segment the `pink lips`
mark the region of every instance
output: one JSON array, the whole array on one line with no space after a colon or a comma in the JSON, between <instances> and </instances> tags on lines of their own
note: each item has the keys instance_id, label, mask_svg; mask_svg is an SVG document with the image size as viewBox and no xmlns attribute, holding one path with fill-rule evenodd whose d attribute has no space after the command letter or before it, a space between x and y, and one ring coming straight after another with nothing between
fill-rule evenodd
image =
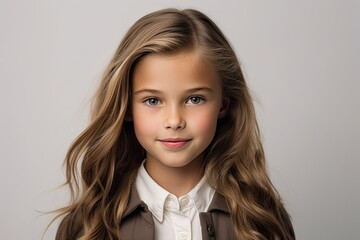
<instances>
[{"instance_id":1,"label":"pink lips","mask_svg":"<svg viewBox=\"0 0 360 240\"><path fill-rule=\"evenodd\" d=\"M171 138L167 139L163 139L159 140L161 144L165 146L166 148L173 149L180 149L187 145L190 141L191 139L172 138Z\"/></svg>"}]
</instances>

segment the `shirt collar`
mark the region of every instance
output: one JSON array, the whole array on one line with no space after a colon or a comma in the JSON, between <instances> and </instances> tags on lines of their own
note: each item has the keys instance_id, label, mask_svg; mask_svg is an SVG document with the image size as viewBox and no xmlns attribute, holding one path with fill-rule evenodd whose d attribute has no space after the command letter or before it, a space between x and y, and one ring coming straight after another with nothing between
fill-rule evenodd
<instances>
[{"instance_id":1,"label":"shirt collar","mask_svg":"<svg viewBox=\"0 0 360 240\"><path fill-rule=\"evenodd\" d=\"M137 189L135 185L131 188L131 193L129 201L122 218L124 219L125 218L141 207L147 211L148 209L147 205L141 200ZM220 211L224 212L225 213L230 214L230 210L228 204L226 200L222 195L217 192L215 192L212 200L209 207L208 206L207 212Z\"/></svg>"},{"instance_id":2,"label":"shirt collar","mask_svg":"<svg viewBox=\"0 0 360 240\"><path fill-rule=\"evenodd\" d=\"M144 166L144 161L139 168L137 176L135 181L135 185L138 191L139 198L147 204L148 208L159 222L163 222L164 212L164 208L165 202L168 196L172 194L167 191L157 184L150 176L147 172ZM215 190L206 183L205 178L202 178L200 182L186 195L192 198L198 211L202 212L206 211L210 204L215 192Z\"/></svg>"},{"instance_id":3,"label":"shirt collar","mask_svg":"<svg viewBox=\"0 0 360 240\"><path fill-rule=\"evenodd\" d=\"M205 178L204 176L200 181L187 195L194 200L196 207L197 208L199 212L205 212L209 206L214 195L215 191L215 190L206 183Z\"/></svg>"}]
</instances>

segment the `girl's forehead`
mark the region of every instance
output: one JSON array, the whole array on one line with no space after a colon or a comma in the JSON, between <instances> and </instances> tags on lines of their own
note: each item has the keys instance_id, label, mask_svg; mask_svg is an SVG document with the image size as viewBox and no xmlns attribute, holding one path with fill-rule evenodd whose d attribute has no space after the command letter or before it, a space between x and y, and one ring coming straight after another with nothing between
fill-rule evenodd
<instances>
[{"instance_id":1,"label":"girl's forehead","mask_svg":"<svg viewBox=\"0 0 360 240\"><path fill-rule=\"evenodd\" d=\"M185 73L188 72L198 73L202 71L211 73L215 73L215 69L212 63L205 58L202 54L195 50L186 50L182 51L168 54L151 54L144 57L139 61L135 67L134 71L136 72L140 67L142 71L145 70L149 73L158 72L165 72L170 70L172 71Z\"/></svg>"},{"instance_id":2,"label":"girl's forehead","mask_svg":"<svg viewBox=\"0 0 360 240\"><path fill-rule=\"evenodd\" d=\"M193 85L210 85L210 87L215 88L219 87L219 81L215 69L210 62L204 61L198 53L194 51L184 51L173 54L154 54L146 56L138 63L133 73L133 88L137 88L145 86L149 87L151 85L165 86L170 84L174 87L180 87L180 84Z\"/></svg>"}]
</instances>

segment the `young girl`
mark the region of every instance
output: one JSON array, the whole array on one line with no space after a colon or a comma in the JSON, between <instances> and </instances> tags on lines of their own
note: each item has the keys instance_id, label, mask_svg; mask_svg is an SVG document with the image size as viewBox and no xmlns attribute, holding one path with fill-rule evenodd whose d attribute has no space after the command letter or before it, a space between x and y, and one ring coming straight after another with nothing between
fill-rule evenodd
<instances>
[{"instance_id":1,"label":"young girl","mask_svg":"<svg viewBox=\"0 0 360 240\"><path fill-rule=\"evenodd\" d=\"M253 104L235 53L218 27L206 15L194 10L183 10L167 9L146 15L132 26L120 44L103 77L92 106L90 124L72 144L66 157L66 175L72 198L69 206L59 210L65 216L60 225L56 236L57 240L86 239L145 239L295 239L290 219L268 175Z\"/></svg>"}]
</instances>

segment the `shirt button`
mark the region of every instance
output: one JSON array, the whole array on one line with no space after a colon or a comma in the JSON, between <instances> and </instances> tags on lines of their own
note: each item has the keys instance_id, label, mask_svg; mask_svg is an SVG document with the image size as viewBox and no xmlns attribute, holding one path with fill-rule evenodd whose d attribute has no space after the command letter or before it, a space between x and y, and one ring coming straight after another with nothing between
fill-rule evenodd
<instances>
[{"instance_id":1,"label":"shirt button","mask_svg":"<svg viewBox=\"0 0 360 240\"><path fill-rule=\"evenodd\" d=\"M181 202L180 200L181 207L185 207L189 202L189 200L186 196L185 198L181 199Z\"/></svg>"},{"instance_id":2,"label":"shirt button","mask_svg":"<svg viewBox=\"0 0 360 240\"><path fill-rule=\"evenodd\" d=\"M185 240L187 238L187 234L183 232L181 232L181 234L180 232L178 236L180 240Z\"/></svg>"}]
</instances>

